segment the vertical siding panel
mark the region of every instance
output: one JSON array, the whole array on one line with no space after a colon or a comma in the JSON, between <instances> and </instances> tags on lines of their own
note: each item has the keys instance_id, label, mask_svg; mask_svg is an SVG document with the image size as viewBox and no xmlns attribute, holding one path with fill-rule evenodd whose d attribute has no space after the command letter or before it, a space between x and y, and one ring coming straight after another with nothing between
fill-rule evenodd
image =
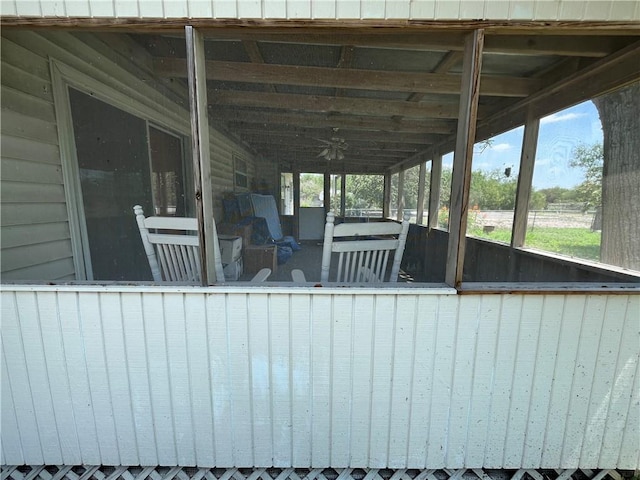
<instances>
[{"instance_id":1,"label":"vertical siding panel","mask_svg":"<svg viewBox=\"0 0 640 480\"><path fill-rule=\"evenodd\" d=\"M168 18L183 18L188 17L189 14L186 1L163 0L163 6L164 16Z\"/></svg>"},{"instance_id":2,"label":"vertical siding panel","mask_svg":"<svg viewBox=\"0 0 640 480\"><path fill-rule=\"evenodd\" d=\"M417 0L412 2L411 3L411 9L410 13L411 19L431 19L435 18L435 10L436 0Z\"/></svg>"},{"instance_id":3,"label":"vertical siding panel","mask_svg":"<svg viewBox=\"0 0 640 480\"><path fill-rule=\"evenodd\" d=\"M299 18L301 19L310 18L311 14L311 0L287 0L287 18Z\"/></svg>"},{"instance_id":4,"label":"vertical siding panel","mask_svg":"<svg viewBox=\"0 0 640 480\"><path fill-rule=\"evenodd\" d=\"M186 324L186 339L187 359L189 367L189 380L191 392L193 431L195 447L195 460L197 465L201 467L213 467L215 463L215 456L213 440L213 432L212 387L209 374L211 366L210 356L207 341L208 337L205 301L205 296L197 294L185 294L184 301Z\"/></svg>"},{"instance_id":5,"label":"vertical siding panel","mask_svg":"<svg viewBox=\"0 0 640 480\"><path fill-rule=\"evenodd\" d=\"M125 465L134 465L139 464L139 458L137 450L136 432L134 424L127 366L127 359L124 342L122 309L119 293L100 293L100 300L102 325L108 381L119 450L120 464Z\"/></svg>"},{"instance_id":6,"label":"vertical siding panel","mask_svg":"<svg viewBox=\"0 0 640 480\"><path fill-rule=\"evenodd\" d=\"M141 18L150 17L162 18L165 17L163 7L163 2L160 0L137 0L139 12Z\"/></svg>"},{"instance_id":7,"label":"vertical siding panel","mask_svg":"<svg viewBox=\"0 0 640 480\"><path fill-rule=\"evenodd\" d=\"M91 15L94 17L112 17L117 16L114 10L114 2L104 2L89 0L89 7L91 11ZM131 2L135 5L137 3Z\"/></svg>"},{"instance_id":8,"label":"vertical siding panel","mask_svg":"<svg viewBox=\"0 0 640 480\"><path fill-rule=\"evenodd\" d=\"M636 363L636 368L629 409L622 437L622 441L617 468L633 470L637 470L640 460L640 401L640 363Z\"/></svg>"},{"instance_id":9,"label":"vertical siding panel","mask_svg":"<svg viewBox=\"0 0 640 480\"><path fill-rule=\"evenodd\" d=\"M468 426L468 434L465 453L465 467L476 468L483 466L485 450L489 425L489 414L491 406L492 392L492 381L494 373L497 338L499 327L499 314L501 310L502 297L497 296L483 296L479 307L476 345L472 376L471 396Z\"/></svg>"},{"instance_id":10,"label":"vertical siding panel","mask_svg":"<svg viewBox=\"0 0 640 480\"><path fill-rule=\"evenodd\" d=\"M460 468L464 466L466 442L467 441L470 409L471 391L473 383L474 360L479 323L480 296L464 296L459 299L458 316L454 349L454 367L448 429L448 434L446 454L446 468Z\"/></svg>"},{"instance_id":11,"label":"vertical siding panel","mask_svg":"<svg viewBox=\"0 0 640 480\"><path fill-rule=\"evenodd\" d=\"M504 463L504 456L505 442L508 430L508 423L515 365L523 298L506 296L503 300L500 314L498 340L496 347L496 369L494 377L488 434L485 455L485 468L501 468Z\"/></svg>"},{"instance_id":12,"label":"vertical siding panel","mask_svg":"<svg viewBox=\"0 0 640 480\"><path fill-rule=\"evenodd\" d=\"M106 16L124 17L128 17L135 18L139 17L139 12L138 1L124 0L114 0L113 5L113 9L116 11L110 14L105 12Z\"/></svg>"},{"instance_id":13,"label":"vertical siding panel","mask_svg":"<svg viewBox=\"0 0 640 480\"><path fill-rule=\"evenodd\" d=\"M23 455L21 437L17 419L16 406L13 399L13 394L9 378L9 374L7 368L7 360L3 348L0 360L2 370L1 377L1 400L2 404L0 420L2 427L1 432L0 443L2 446L2 465L19 465L25 462Z\"/></svg>"},{"instance_id":14,"label":"vertical siding panel","mask_svg":"<svg viewBox=\"0 0 640 480\"><path fill-rule=\"evenodd\" d=\"M459 19L479 19L483 17L484 13L484 2L476 0L459 0Z\"/></svg>"},{"instance_id":15,"label":"vertical siding panel","mask_svg":"<svg viewBox=\"0 0 640 480\"><path fill-rule=\"evenodd\" d=\"M62 463L63 460L59 434L56 423L55 411L51 391L51 387L47 373L47 359L44 353L42 332L37 304L37 295L30 292L21 292L16 294L16 302L19 314L19 329L21 333L21 344L24 349L24 353L30 390L33 400L34 410L41 440L45 463Z\"/></svg>"},{"instance_id":16,"label":"vertical siding panel","mask_svg":"<svg viewBox=\"0 0 640 480\"><path fill-rule=\"evenodd\" d=\"M380 19L385 18L385 0L360 0L360 5L361 15L363 19L371 18L375 18Z\"/></svg>"},{"instance_id":17,"label":"vertical siding panel","mask_svg":"<svg viewBox=\"0 0 640 480\"><path fill-rule=\"evenodd\" d=\"M388 467L393 468L406 468L407 464L409 429L411 414L412 383L415 361L415 337L417 302L417 296L397 295L394 331L394 344L392 380L392 392L390 413L389 454Z\"/></svg>"},{"instance_id":18,"label":"vertical siding panel","mask_svg":"<svg viewBox=\"0 0 640 480\"><path fill-rule=\"evenodd\" d=\"M434 334L436 338L436 355L433 370L433 380L431 390L431 408L429 424L429 436L426 465L427 468L444 468L446 464L446 451L449 432L448 428L452 389L452 382L456 326L458 321L458 298L454 296L441 297L439 305L436 330Z\"/></svg>"},{"instance_id":19,"label":"vertical siding panel","mask_svg":"<svg viewBox=\"0 0 640 480\"><path fill-rule=\"evenodd\" d=\"M503 466L507 468L520 468L522 463L527 426L529 409L531 401L533 380L536 368L536 359L542 311L544 307L545 296L524 295L521 313L515 364L512 387L510 408Z\"/></svg>"},{"instance_id":20,"label":"vertical siding panel","mask_svg":"<svg viewBox=\"0 0 640 480\"><path fill-rule=\"evenodd\" d=\"M584 16L584 11L586 2L578 2L570 0L563 0L560 5L558 16L558 20L581 20Z\"/></svg>"},{"instance_id":21,"label":"vertical siding panel","mask_svg":"<svg viewBox=\"0 0 640 480\"><path fill-rule=\"evenodd\" d=\"M261 1L259 0L238 0L238 18L262 18L262 14L263 16Z\"/></svg>"},{"instance_id":22,"label":"vertical siding panel","mask_svg":"<svg viewBox=\"0 0 640 480\"><path fill-rule=\"evenodd\" d=\"M290 297L286 295L269 296L271 355L270 359L271 371L271 381L272 395L273 465L277 467L290 467L292 463L292 379L291 334L291 322L299 322L299 318L290 316Z\"/></svg>"},{"instance_id":23,"label":"vertical siding panel","mask_svg":"<svg viewBox=\"0 0 640 480\"><path fill-rule=\"evenodd\" d=\"M234 466L255 464L252 448L253 436L253 421L252 401L254 393L252 389L252 376L250 361L248 315L247 295L229 294L227 298L227 330L229 346L229 356L231 399L233 458Z\"/></svg>"},{"instance_id":24,"label":"vertical siding panel","mask_svg":"<svg viewBox=\"0 0 640 480\"><path fill-rule=\"evenodd\" d=\"M252 294L248 295L246 308L248 312L248 339L250 364L249 368L251 400L253 447L253 465L257 467L266 467L271 466L273 461L272 408L272 396L271 357L270 350L272 342L270 335L270 315L267 294ZM236 296L231 294L230 299Z\"/></svg>"},{"instance_id":25,"label":"vertical siding panel","mask_svg":"<svg viewBox=\"0 0 640 480\"><path fill-rule=\"evenodd\" d=\"M372 374L371 376L373 357L372 345L373 337L373 328L372 321L374 309L374 299L372 295L363 296L357 295L354 299L353 334L354 341L353 346L352 408L351 421L350 457L349 466L355 468L363 468L367 466L369 461L369 425L372 420L370 415L372 388Z\"/></svg>"},{"instance_id":26,"label":"vertical siding panel","mask_svg":"<svg viewBox=\"0 0 640 480\"><path fill-rule=\"evenodd\" d=\"M510 20L529 20L533 18L535 7L535 0L513 0L510 2L509 17Z\"/></svg>"},{"instance_id":27,"label":"vertical siding panel","mask_svg":"<svg viewBox=\"0 0 640 480\"><path fill-rule=\"evenodd\" d=\"M102 331L102 320L100 306L100 296L96 293L84 293L78 296L80 319L83 335L90 389L101 459L101 464L112 465L120 464L120 458L118 448L118 433L116 429L107 368L104 337Z\"/></svg>"},{"instance_id":28,"label":"vertical siding panel","mask_svg":"<svg viewBox=\"0 0 640 480\"><path fill-rule=\"evenodd\" d=\"M407 468L424 468L426 460L427 446L430 430L429 425L432 387L433 383L433 368L436 351L436 327L439 296L421 295L418 298L416 318L414 367L411 406L411 422L409 428L409 444L407 462Z\"/></svg>"},{"instance_id":29,"label":"vertical siding panel","mask_svg":"<svg viewBox=\"0 0 640 480\"><path fill-rule=\"evenodd\" d=\"M210 378L212 389L214 437L214 447L216 466L221 467L230 467L234 465L232 440L233 434L232 415L232 391L230 336L228 329L226 294L209 294L206 299L208 342L210 357Z\"/></svg>"},{"instance_id":30,"label":"vertical siding panel","mask_svg":"<svg viewBox=\"0 0 640 480\"><path fill-rule=\"evenodd\" d=\"M606 419L611 401L611 395L616 381L615 377L617 360L621 345L621 337L624 327L627 305L627 298L611 296L607 300L598 350L593 352L597 356L590 399L585 426L584 439L580 456L580 465L595 468L599 467L599 460L605 426Z\"/></svg>"},{"instance_id":31,"label":"vertical siding panel","mask_svg":"<svg viewBox=\"0 0 640 480\"><path fill-rule=\"evenodd\" d=\"M350 441L350 432L352 377L352 352L354 339L352 330L353 320L353 296L337 295L333 297L332 322L332 359L331 378L332 382L331 395L331 455L330 459L332 467L343 468L349 466L350 453L349 449Z\"/></svg>"},{"instance_id":32,"label":"vertical siding panel","mask_svg":"<svg viewBox=\"0 0 640 480\"><path fill-rule=\"evenodd\" d=\"M40 428L36 419L35 408L29 378L23 340L20 329L20 313L18 312L17 297L18 293L3 293L1 305L2 311L2 333L1 337L4 356L3 360L8 372L9 384L14 398L15 412L21 439L25 463L38 465L44 463L44 453L42 449Z\"/></svg>"},{"instance_id":33,"label":"vertical siding panel","mask_svg":"<svg viewBox=\"0 0 640 480\"><path fill-rule=\"evenodd\" d=\"M311 363L311 304L309 295L291 295L291 315L290 319L291 337L291 343L292 409L292 466L311 466L311 432L312 416Z\"/></svg>"},{"instance_id":34,"label":"vertical siding panel","mask_svg":"<svg viewBox=\"0 0 640 480\"><path fill-rule=\"evenodd\" d=\"M164 298L166 340L171 393L171 399L172 413L175 431L175 442L177 449L177 461L179 465L195 466L195 449L192 410L191 390L186 339L186 321L184 299L184 295L180 293L165 293Z\"/></svg>"},{"instance_id":35,"label":"vertical siding panel","mask_svg":"<svg viewBox=\"0 0 640 480\"><path fill-rule=\"evenodd\" d=\"M534 10L533 20L556 20L558 17L558 12L560 4L560 0L536 0Z\"/></svg>"},{"instance_id":36,"label":"vertical siding panel","mask_svg":"<svg viewBox=\"0 0 640 480\"><path fill-rule=\"evenodd\" d=\"M577 352L586 300L584 296L567 296L565 302L558 346L558 350L553 375L554 381L552 385L550 404L547 416L545 437L542 458L541 468L558 468L560 464L564 433L566 427L572 381L574 373Z\"/></svg>"},{"instance_id":37,"label":"vertical siding panel","mask_svg":"<svg viewBox=\"0 0 640 480\"><path fill-rule=\"evenodd\" d=\"M312 353L312 410L311 414L312 422L312 450L311 467L326 467L330 466L331 433L330 429L331 421L331 362L326 360L331 359L331 317L326 313L331 311L331 295L312 295L311 300L312 324L311 329Z\"/></svg>"},{"instance_id":38,"label":"vertical siding panel","mask_svg":"<svg viewBox=\"0 0 640 480\"><path fill-rule=\"evenodd\" d=\"M158 465L158 460L156 448L156 440L154 432L148 365L147 360L147 347L145 343L145 331L143 323L142 295L135 293L122 293L121 298L123 317L123 325L124 345L127 361L133 419L137 443L138 459L141 465Z\"/></svg>"},{"instance_id":39,"label":"vertical siding panel","mask_svg":"<svg viewBox=\"0 0 640 480\"><path fill-rule=\"evenodd\" d=\"M169 372L165 326L166 322L163 297L163 293L144 293L143 298L143 308L145 339L148 358L148 371L151 399L151 411L153 418L154 429L158 459L160 464L177 464L177 456L173 418L171 386Z\"/></svg>"},{"instance_id":40,"label":"vertical siding panel","mask_svg":"<svg viewBox=\"0 0 640 480\"><path fill-rule=\"evenodd\" d=\"M212 0L188 0L188 4L189 16L192 18L211 18L213 15Z\"/></svg>"},{"instance_id":41,"label":"vertical siding panel","mask_svg":"<svg viewBox=\"0 0 640 480\"><path fill-rule=\"evenodd\" d=\"M78 295L74 292L59 292L58 297L58 307L61 326L65 357L68 370L69 387L71 392L71 401L75 419L75 425L78 437L80 450L83 464L95 465L101 462L100 452L88 375L87 366L87 357L89 353L85 347L85 337L80 320Z\"/></svg>"},{"instance_id":42,"label":"vertical siding panel","mask_svg":"<svg viewBox=\"0 0 640 480\"><path fill-rule=\"evenodd\" d=\"M286 0L263 0L263 9L265 18L286 18Z\"/></svg>"},{"instance_id":43,"label":"vertical siding panel","mask_svg":"<svg viewBox=\"0 0 640 480\"><path fill-rule=\"evenodd\" d=\"M571 468L579 465L580 455L584 436L589 404L592 392L595 370L595 366L602 330L607 300L607 296L588 296L579 342L578 353L574 370L573 383L571 389L571 398L569 406L560 467L565 468Z\"/></svg>"},{"instance_id":44,"label":"vertical siding panel","mask_svg":"<svg viewBox=\"0 0 640 480\"><path fill-rule=\"evenodd\" d=\"M336 0L334 7L332 4L334 2L324 2L312 1L312 9L316 10L319 8L314 5L323 3L327 6L323 8L326 12L327 19L333 9L333 18L343 18L341 19L350 18L361 18L360 4L360 0Z\"/></svg>"},{"instance_id":45,"label":"vertical siding panel","mask_svg":"<svg viewBox=\"0 0 640 480\"><path fill-rule=\"evenodd\" d=\"M557 355L558 343L564 308L565 297L559 296L545 296L542 312L540 332L538 340L538 351L535 361L535 375L533 381L531 399L529 406L528 423L526 429L526 438L521 465L522 468L540 468L546 424L551 397L551 392L553 381L553 373Z\"/></svg>"},{"instance_id":46,"label":"vertical siding panel","mask_svg":"<svg viewBox=\"0 0 640 480\"><path fill-rule=\"evenodd\" d=\"M459 19L459 9L460 5L458 1L442 0L436 0L435 11L435 19Z\"/></svg>"},{"instance_id":47,"label":"vertical siding panel","mask_svg":"<svg viewBox=\"0 0 640 480\"><path fill-rule=\"evenodd\" d=\"M373 358L370 438L369 467L374 468L383 468L387 466L391 409L391 390L393 358L393 341L396 295L375 295L374 327L374 345Z\"/></svg>"},{"instance_id":48,"label":"vertical siding panel","mask_svg":"<svg viewBox=\"0 0 640 480\"><path fill-rule=\"evenodd\" d=\"M66 12L66 15L70 17L88 17L92 16L91 6L89 0L64 0Z\"/></svg>"},{"instance_id":49,"label":"vertical siding panel","mask_svg":"<svg viewBox=\"0 0 640 480\"><path fill-rule=\"evenodd\" d=\"M638 426L640 422L637 414L638 404L630 408L630 402L634 392L638 392L638 385L633 389L634 378L638 364L638 339L639 333L638 318L640 318L640 297L625 298L627 305L627 311L618 353L617 364L613 383L611 387L609 412L607 416L598 466L602 468L616 468L618 464L618 455L621 450L623 437L620 433L624 431L626 424L633 433L635 428L635 436L631 434L630 439L636 439L635 447L632 440L630 446L640 451ZM636 409L635 421L633 414L627 419L627 415L632 412L632 408Z\"/></svg>"},{"instance_id":50,"label":"vertical siding panel","mask_svg":"<svg viewBox=\"0 0 640 480\"><path fill-rule=\"evenodd\" d=\"M76 431L69 384L58 313L58 308L55 292L40 292L37 296L38 311L43 345L43 353L46 360L46 368L57 429L59 436L63 463L69 465L80 464L82 460Z\"/></svg>"},{"instance_id":51,"label":"vertical siding panel","mask_svg":"<svg viewBox=\"0 0 640 480\"><path fill-rule=\"evenodd\" d=\"M404 19L409 18L410 12L410 0L387 0L385 3L385 19Z\"/></svg>"}]
</instances>

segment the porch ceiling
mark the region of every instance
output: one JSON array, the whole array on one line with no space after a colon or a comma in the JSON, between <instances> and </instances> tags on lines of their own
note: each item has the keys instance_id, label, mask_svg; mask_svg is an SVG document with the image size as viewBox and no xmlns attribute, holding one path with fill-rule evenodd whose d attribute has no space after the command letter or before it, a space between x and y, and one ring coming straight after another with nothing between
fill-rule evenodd
<instances>
[{"instance_id":1,"label":"porch ceiling","mask_svg":"<svg viewBox=\"0 0 640 480\"><path fill-rule=\"evenodd\" d=\"M465 32L398 30L310 30L300 31L229 29L210 32L205 43L209 110L215 124L238 138L263 157L279 162L285 168L298 168L303 171L382 172L416 164L434 152L445 153L452 150L457 120ZM627 31L628 35L578 35L486 34L484 50L477 140L481 140L523 123L528 110L545 115L639 78L640 29ZM156 75L186 83L185 45L182 37L134 35L134 39L149 52ZM329 162L317 156L324 147L323 141L334 137L344 139L348 146L343 160ZM607 70L610 63L618 68L614 76Z\"/></svg>"}]
</instances>

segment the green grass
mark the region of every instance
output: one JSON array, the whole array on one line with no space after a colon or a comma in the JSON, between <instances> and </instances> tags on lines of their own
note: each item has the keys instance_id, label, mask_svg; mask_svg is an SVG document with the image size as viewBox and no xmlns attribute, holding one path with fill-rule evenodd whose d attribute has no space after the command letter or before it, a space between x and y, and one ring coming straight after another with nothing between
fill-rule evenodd
<instances>
[{"instance_id":1,"label":"green grass","mask_svg":"<svg viewBox=\"0 0 640 480\"><path fill-rule=\"evenodd\" d=\"M591 232L590 230L582 228L535 228L528 231L525 242L525 247L534 248L550 252L572 256L584 259L598 261L600 253L600 232ZM508 229L497 229L490 233L483 232L481 228L476 228L469 231L471 235L496 241L509 243L511 238L511 231Z\"/></svg>"}]
</instances>

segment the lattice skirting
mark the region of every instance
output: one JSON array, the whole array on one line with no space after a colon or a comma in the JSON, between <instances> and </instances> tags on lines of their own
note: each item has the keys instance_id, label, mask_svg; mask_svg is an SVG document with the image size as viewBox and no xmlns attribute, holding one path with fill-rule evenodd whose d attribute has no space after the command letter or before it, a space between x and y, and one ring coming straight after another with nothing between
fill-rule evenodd
<instances>
[{"instance_id":1,"label":"lattice skirting","mask_svg":"<svg viewBox=\"0 0 640 480\"><path fill-rule=\"evenodd\" d=\"M399 469L281 469L277 468L237 469L215 469L180 467L120 467L98 466L1 466L1 480L146 480L317 480L627 480L635 476L633 471L572 469L562 470L534 470L530 469L510 470L466 469L421 470Z\"/></svg>"}]
</instances>

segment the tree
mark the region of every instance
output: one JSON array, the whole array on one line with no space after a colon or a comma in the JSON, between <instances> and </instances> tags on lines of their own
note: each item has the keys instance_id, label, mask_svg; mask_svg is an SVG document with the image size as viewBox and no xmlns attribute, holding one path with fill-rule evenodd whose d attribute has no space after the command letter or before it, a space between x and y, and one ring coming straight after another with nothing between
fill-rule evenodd
<instances>
[{"instance_id":1,"label":"tree","mask_svg":"<svg viewBox=\"0 0 640 480\"><path fill-rule=\"evenodd\" d=\"M638 208L640 201L640 81L628 86L593 100L599 114L603 130L602 214L601 261L611 264L640 271L640 217Z\"/></svg>"},{"instance_id":2,"label":"tree","mask_svg":"<svg viewBox=\"0 0 640 480\"><path fill-rule=\"evenodd\" d=\"M602 184L603 162L603 149L601 144L594 144L590 146L580 145L573 150L573 157L569 165L584 170L585 180L576 187L576 200L583 204L583 209L586 210L600 206L602 202Z\"/></svg>"}]
</instances>

